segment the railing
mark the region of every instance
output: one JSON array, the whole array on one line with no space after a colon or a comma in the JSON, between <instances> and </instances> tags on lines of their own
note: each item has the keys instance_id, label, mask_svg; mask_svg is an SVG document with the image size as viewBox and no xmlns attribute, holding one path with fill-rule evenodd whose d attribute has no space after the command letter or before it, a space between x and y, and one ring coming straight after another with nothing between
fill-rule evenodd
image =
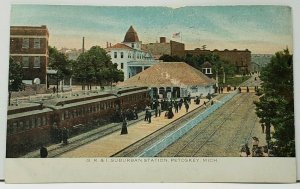
<instances>
[{"instance_id":1,"label":"railing","mask_svg":"<svg viewBox=\"0 0 300 189\"><path fill-rule=\"evenodd\" d=\"M189 121L184 125L178 129L162 139L143 151L138 157L153 157L159 153L170 145L176 141L194 127L200 123L211 114L232 98L238 93L237 90L232 93L229 94L224 97L219 101L215 102L214 105L211 106L194 118Z\"/></svg>"}]
</instances>

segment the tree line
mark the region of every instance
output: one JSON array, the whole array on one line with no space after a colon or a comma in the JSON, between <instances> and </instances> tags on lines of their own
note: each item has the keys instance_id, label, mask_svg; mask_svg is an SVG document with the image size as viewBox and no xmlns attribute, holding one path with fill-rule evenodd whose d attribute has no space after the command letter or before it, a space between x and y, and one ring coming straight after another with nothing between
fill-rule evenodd
<instances>
[{"instance_id":1,"label":"tree line","mask_svg":"<svg viewBox=\"0 0 300 189\"><path fill-rule=\"evenodd\" d=\"M191 66L201 71L202 71L202 64L207 61L211 63L212 67L213 76L215 77L217 73L218 75L223 74L224 71L226 75L230 77L233 77L238 71L236 67L228 62L223 60L218 56L211 53L207 53L209 54L201 55L194 55L188 54L185 56L179 56L173 55L175 56L169 55L162 55L159 59L159 60L163 60L165 62L185 62Z\"/></svg>"},{"instance_id":2,"label":"tree line","mask_svg":"<svg viewBox=\"0 0 300 189\"><path fill-rule=\"evenodd\" d=\"M70 60L64 53L60 52L54 47L48 46L49 56L49 60L48 65L51 69L56 70L56 74L54 74L54 78L56 85L57 90L59 82L71 77L76 80L82 85L82 89L91 89L91 85L108 85L112 86L112 84L124 80L124 75L123 71L117 69L117 64L113 64L111 61L111 58L104 49L98 46L92 46L89 50L85 52L80 54L76 60ZM19 91L24 89L24 84L22 81L24 76L22 68L22 64L18 63L10 56L9 63L9 81L8 85L9 97L9 106L10 104L11 95L13 91Z\"/></svg>"},{"instance_id":3,"label":"tree line","mask_svg":"<svg viewBox=\"0 0 300 189\"><path fill-rule=\"evenodd\" d=\"M293 55L290 54L288 48L283 51L277 52L272 58L270 63L263 68L261 72L260 78L262 81L262 95L258 101L254 102L256 106L256 113L260 120L261 124L265 127L266 139L269 145L270 146L274 147L275 155L281 157L295 157L295 137L294 114L293 69ZM271 126L273 126L274 130L273 136L271 134Z\"/></svg>"}]
</instances>

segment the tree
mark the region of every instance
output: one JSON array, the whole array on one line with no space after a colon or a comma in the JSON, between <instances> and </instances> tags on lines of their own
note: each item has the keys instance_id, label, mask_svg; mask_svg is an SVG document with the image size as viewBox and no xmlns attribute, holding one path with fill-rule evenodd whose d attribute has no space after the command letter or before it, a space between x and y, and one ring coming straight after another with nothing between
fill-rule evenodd
<instances>
[{"instance_id":1,"label":"tree","mask_svg":"<svg viewBox=\"0 0 300 189\"><path fill-rule=\"evenodd\" d=\"M295 148L294 113L294 106L293 83L293 56L289 53L288 49L281 52L277 52L272 58L270 64L263 68L261 73L262 87L264 94L260 99L259 102L255 102L256 108L256 112L262 123L266 125L266 138L268 141L271 139L270 130L271 124L274 128L275 132L273 136L276 141L276 146L278 146L277 152L277 156L288 157L295 157Z\"/></svg>"},{"instance_id":2,"label":"tree","mask_svg":"<svg viewBox=\"0 0 300 189\"><path fill-rule=\"evenodd\" d=\"M159 60L163 60L165 62L179 62L183 61L183 59L177 56L173 56L165 54L163 55L159 58Z\"/></svg>"},{"instance_id":3,"label":"tree","mask_svg":"<svg viewBox=\"0 0 300 189\"><path fill-rule=\"evenodd\" d=\"M24 89L24 84L22 83L23 77L23 71L22 66L14 61L12 57L10 57L9 62L9 91L9 106L11 103L11 95L13 91L18 91Z\"/></svg>"},{"instance_id":4,"label":"tree","mask_svg":"<svg viewBox=\"0 0 300 189\"><path fill-rule=\"evenodd\" d=\"M103 82L109 82L112 86L112 82L124 81L124 74L123 72L118 70L116 65L115 65L111 62L111 58L107 53L105 50L98 46L93 46L87 51L79 56L76 61L73 65L74 76L81 81L83 85L83 90L85 87L85 85L88 85L88 88L91 89L91 85L94 83L100 84L102 86Z\"/></svg>"},{"instance_id":5,"label":"tree","mask_svg":"<svg viewBox=\"0 0 300 189\"><path fill-rule=\"evenodd\" d=\"M54 47L49 46L48 48L49 52L49 66L53 69L57 71L56 76L55 74L57 88L58 90L58 83L68 77L71 77L72 73L71 67L71 63L68 59L64 53L58 52L58 50ZM63 89L62 90L63 92Z\"/></svg>"}]
</instances>

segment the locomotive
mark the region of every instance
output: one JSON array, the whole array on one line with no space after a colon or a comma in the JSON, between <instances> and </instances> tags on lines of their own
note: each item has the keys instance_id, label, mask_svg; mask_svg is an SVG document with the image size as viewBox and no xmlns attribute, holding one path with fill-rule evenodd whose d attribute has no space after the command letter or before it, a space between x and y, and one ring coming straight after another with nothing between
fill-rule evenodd
<instances>
[{"instance_id":1,"label":"locomotive","mask_svg":"<svg viewBox=\"0 0 300 189\"><path fill-rule=\"evenodd\" d=\"M55 98L32 103L23 103L16 106L10 106L8 110L7 127L7 134L6 157L10 158L19 157L31 151L39 148L43 145L47 145L53 143L53 129L56 128L60 129L65 128L72 132L73 131L80 126L81 130L85 130L92 125L94 127L102 126L107 123L111 122L117 111L132 108L135 106L139 111L144 109L149 102L149 91L147 87L129 87L127 88L121 88L108 92L103 92L85 95L81 95L64 98Z\"/></svg>"}]
</instances>

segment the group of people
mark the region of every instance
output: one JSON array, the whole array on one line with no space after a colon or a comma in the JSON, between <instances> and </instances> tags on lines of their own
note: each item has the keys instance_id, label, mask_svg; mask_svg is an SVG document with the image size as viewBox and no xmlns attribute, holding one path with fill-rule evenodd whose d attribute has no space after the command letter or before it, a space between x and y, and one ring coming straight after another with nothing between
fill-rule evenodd
<instances>
[{"instance_id":1,"label":"group of people","mask_svg":"<svg viewBox=\"0 0 300 189\"><path fill-rule=\"evenodd\" d=\"M66 130L66 127L61 128L63 129L56 127L58 126L54 126L51 130L51 137L53 142L55 143L59 143L63 142L63 144L68 144L69 132L67 128Z\"/></svg>"},{"instance_id":2,"label":"group of people","mask_svg":"<svg viewBox=\"0 0 300 189\"><path fill-rule=\"evenodd\" d=\"M252 137L252 149L250 152L250 148L249 148L247 143L243 145L240 151L240 157L250 157L248 156L255 157L265 157L272 156L272 152L269 149L267 145L263 146L259 146L259 139L256 137Z\"/></svg>"}]
</instances>

